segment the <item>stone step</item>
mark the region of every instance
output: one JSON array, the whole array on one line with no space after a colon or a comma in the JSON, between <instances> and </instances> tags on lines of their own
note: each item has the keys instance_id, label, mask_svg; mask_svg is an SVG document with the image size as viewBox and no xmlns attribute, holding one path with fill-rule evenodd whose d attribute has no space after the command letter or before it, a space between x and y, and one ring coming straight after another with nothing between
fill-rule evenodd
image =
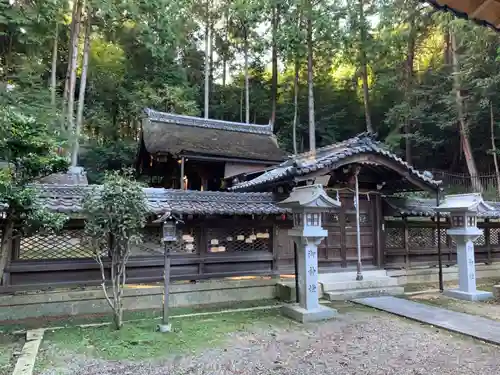
<instances>
[{"instance_id":1,"label":"stone step","mask_svg":"<svg viewBox=\"0 0 500 375\"><path fill-rule=\"evenodd\" d=\"M342 282L351 280L356 281L357 271L350 271L348 272L343 272L327 273L319 274L318 278L320 282L329 283L338 281ZM387 277L387 270L367 270L362 272L364 279L376 278Z\"/></svg>"},{"instance_id":2,"label":"stone step","mask_svg":"<svg viewBox=\"0 0 500 375\"><path fill-rule=\"evenodd\" d=\"M372 297L379 296L393 296L402 295L404 292L404 288L399 286L391 286L393 287L375 288L359 289L328 292L324 293L323 297L328 300L333 301L339 301L350 300L358 298Z\"/></svg>"},{"instance_id":3,"label":"stone step","mask_svg":"<svg viewBox=\"0 0 500 375\"><path fill-rule=\"evenodd\" d=\"M322 288L324 293L332 291L353 290L358 289L368 289L388 287L399 286L397 278L385 277L371 278L367 278L359 281L353 280L355 281L348 280L333 282L321 282Z\"/></svg>"}]
</instances>

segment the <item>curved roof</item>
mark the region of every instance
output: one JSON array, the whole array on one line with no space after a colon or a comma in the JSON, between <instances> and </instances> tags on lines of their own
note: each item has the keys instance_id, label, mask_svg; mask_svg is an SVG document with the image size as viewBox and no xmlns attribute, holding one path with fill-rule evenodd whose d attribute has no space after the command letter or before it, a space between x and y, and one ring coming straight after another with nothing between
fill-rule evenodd
<instances>
[{"instance_id":1,"label":"curved roof","mask_svg":"<svg viewBox=\"0 0 500 375\"><path fill-rule=\"evenodd\" d=\"M471 20L482 25L487 26L496 31L500 30L500 0L427 0L427 2L440 10L449 11L453 13L458 17Z\"/></svg>"},{"instance_id":2,"label":"curved roof","mask_svg":"<svg viewBox=\"0 0 500 375\"><path fill-rule=\"evenodd\" d=\"M285 152L279 148L277 141L273 133L271 125L263 125L247 124L218 120L206 119L160 112L149 109L145 109L146 116L142 125L142 140L147 151L152 154L170 154L174 155L189 154L200 154L221 157L279 162L283 161L286 156Z\"/></svg>"},{"instance_id":3,"label":"curved roof","mask_svg":"<svg viewBox=\"0 0 500 375\"><path fill-rule=\"evenodd\" d=\"M394 154L389 151L379 142L375 140L375 135L368 133L362 133L357 136L342 142L320 148L315 151L296 155L284 162L269 169L261 175L251 180L239 183L232 187L231 190L240 191L256 190L266 185L287 181L299 176L304 176L325 169L333 170L350 163L382 165L397 171L401 175L407 175L407 178L412 179L422 187L432 190L439 188L440 181L435 181L430 172L420 172ZM368 156L366 159L361 156Z\"/></svg>"},{"instance_id":4,"label":"curved roof","mask_svg":"<svg viewBox=\"0 0 500 375\"><path fill-rule=\"evenodd\" d=\"M436 215L436 200L432 199L401 197L390 196L388 197L384 197L385 211L386 216L413 216L431 217ZM500 203L488 201L487 203L489 210L482 206L477 215L478 217L489 218L500 218ZM440 214L443 216L449 216L449 213L445 212Z\"/></svg>"}]
</instances>

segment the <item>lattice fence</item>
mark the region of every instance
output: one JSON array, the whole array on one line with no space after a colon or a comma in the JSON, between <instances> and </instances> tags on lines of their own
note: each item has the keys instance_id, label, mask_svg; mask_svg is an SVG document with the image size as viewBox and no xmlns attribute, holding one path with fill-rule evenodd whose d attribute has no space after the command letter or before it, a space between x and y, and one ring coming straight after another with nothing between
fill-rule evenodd
<instances>
[{"instance_id":1,"label":"lattice fence","mask_svg":"<svg viewBox=\"0 0 500 375\"><path fill-rule=\"evenodd\" d=\"M423 248L432 248L437 247L437 230L430 228L408 228L408 245L410 249Z\"/></svg>"},{"instance_id":2,"label":"lattice fence","mask_svg":"<svg viewBox=\"0 0 500 375\"><path fill-rule=\"evenodd\" d=\"M399 249L404 248L404 229L399 227L386 227L385 244L386 248L392 248Z\"/></svg>"},{"instance_id":3,"label":"lattice fence","mask_svg":"<svg viewBox=\"0 0 500 375\"><path fill-rule=\"evenodd\" d=\"M145 227L143 234L142 243L133 247L131 252L131 256L137 256L160 255L164 254L164 246L161 241L162 235L162 227ZM177 229L177 235L178 241L173 243L166 243L172 253L198 253L197 243L198 235L191 229Z\"/></svg>"},{"instance_id":4,"label":"lattice fence","mask_svg":"<svg viewBox=\"0 0 500 375\"><path fill-rule=\"evenodd\" d=\"M22 260L59 259L93 258L93 251L90 245L85 242L82 229L68 229L59 234L38 234L28 237L21 238L19 251L17 259Z\"/></svg>"},{"instance_id":5,"label":"lattice fence","mask_svg":"<svg viewBox=\"0 0 500 375\"><path fill-rule=\"evenodd\" d=\"M500 228L491 228L489 229L490 233L490 244L493 245L500 245Z\"/></svg>"},{"instance_id":6,"label":"lattice fence","mask_svg":"<svg viewBox=\"0 0 500 375\"><path fill-rule=\"evenodd\" d=\"M247 228L210 228L206 230L207 251L212 253L219 252L233 252L256 251L272 251L272 237L271 239L272 228L257 229Z\"/></svg>"}]
</instances>

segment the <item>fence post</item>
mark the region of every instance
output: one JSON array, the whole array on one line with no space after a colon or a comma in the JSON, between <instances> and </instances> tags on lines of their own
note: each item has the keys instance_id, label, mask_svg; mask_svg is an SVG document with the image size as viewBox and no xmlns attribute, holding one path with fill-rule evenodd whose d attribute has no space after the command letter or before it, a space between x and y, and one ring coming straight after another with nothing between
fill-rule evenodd
<instances>
[{"instance_id":1,"label":"fence post","mask_svg":"<svg viewBox=\"0 0 500 375\"><path fill-rule=\"evenodd\" d=\"M408 222L406 216L403 216L404 232L404 237L405 257L405 265L406 269L410 269L410 258L409 239Z\"/></svg>"},{"instance_id":2,"label":"fence post","mask_svg":"<svg viewBox=\"0 0 500 375\"><path fill-rule=\"evenodd\" d=\"M275 222L273 225L272 236L272 255L273 253L272 269L273 275L279 273L278 271L278 267L279 239L279 230L278 226Z\"/></svg>"},{"instance_id":3,"label":"fence post","mask_svg":"<svg viewBox=\"0 0 500 375\"><path fill-rule=\"evenodd\" d=\"M489 224L490 220L489 218L485 218L485 222L484 233L485 243L487 250L487 264L491 264L492 262L491 249L490 232L490 228Z\"/></svg>"}]
</instances>

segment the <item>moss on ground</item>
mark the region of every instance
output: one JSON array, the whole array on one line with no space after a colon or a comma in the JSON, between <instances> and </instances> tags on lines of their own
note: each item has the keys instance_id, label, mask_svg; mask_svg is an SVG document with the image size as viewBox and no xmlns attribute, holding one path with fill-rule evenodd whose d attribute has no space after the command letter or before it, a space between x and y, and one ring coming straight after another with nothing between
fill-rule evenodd
<instances>
[{"instance_id":1,"label":"moss on ground","mask_svg":"<svg viewBox=\"0 0 500 375\"><path fill-rule=\"evenodd\" d=\"M13 322L8 322L0 326L0 333L9 333L28 329L58 327L70 327L84 324L103 323L113 322L111 313L104 314L85 314L87 315L45 317L31 318ZM254 301L248 301L212 304L200 305L190 307L170 308L170 315L179 315L203 312L215 312L227 309L246 308L280 304L281 302L277 300L258 300ZM148 309L146 310L124 311L124 320L152 319L160 317L162 313L161 309Z\"/></svg>"},{"instance_id":2,"label":"moss on ground","mask_svg":"<svg viewBox=\"0 0 500 375\"><path fill-rule=\"evenodd\" d=\"M191 317L171 320L173 333L161 333L156 331L156 325L159 321L153 320L126 323L121 330L115 330L111 326L82 328L78 327L50 331L46 331L36 365L37 372L45 368L61 367L64 363L64 355L81 355L94 358L112 360L135 360L156 359L182 353L195 353L199 350L218 346L224 343L231 333L258 328L271 329L275 327L290 327L298 324L280 315L279 309L267 309L244 312L240 312Z\"/></svg>"},{"instance_id":3,"label":"moss on ground","mask_svg":"<svg viewBox=\"0 0 500 375\"><path fill-rule=\"evenodd\" d=\"M21 336L6 334L0 334L0 375L9 375L12 373L17 357L21 350L23 345L24 341Z\"/></svg>"}]
</instances>

